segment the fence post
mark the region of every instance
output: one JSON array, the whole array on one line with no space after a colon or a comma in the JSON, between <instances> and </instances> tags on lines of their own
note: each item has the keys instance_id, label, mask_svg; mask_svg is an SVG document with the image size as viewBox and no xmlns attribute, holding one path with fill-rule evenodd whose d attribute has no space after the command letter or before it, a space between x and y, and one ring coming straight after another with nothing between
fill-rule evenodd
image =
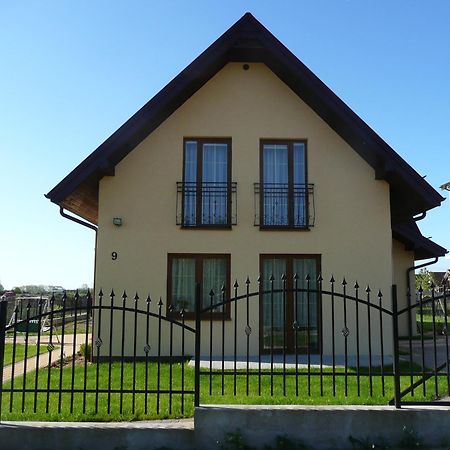
<instances>
[{"instance_id":1,"label":"fence post","mask_svg":"<svg viewBox=\"0 0 450 450\"><path fill-rule=\"evenodd\" d=\"M196 282L195 308L195 317L196 327L195 340L195 363L194 396L194 406L198 407L200 403L200 363L201 341L201 284Z\"/></svg>"},{"instance_id":2,"label":"fence post","mask_svg":"<svg viewBox=\"0 0 450 450\"><path fill-rule=\"evenodd\" d=\"M393 362L394 384L394 404L396 408L401 408L400 378L399 355L399 351L398 347L399 343L398 320L397 293L397 286L392 284L392 307L393 329L393 346L394 358Z\"/></svg>"},{"instance_id":3,"label":"fence post","mask_svg":"<svg viewBox=\"0 0 450 450\"><path fill-rule=\"evenodd\" d=\"M0 421L2 416L3 382L4 357L5 345L6 329L7 313L7 309L8 303L5 299L5 301L0 301Z\"/></svg>"}]
</instances>

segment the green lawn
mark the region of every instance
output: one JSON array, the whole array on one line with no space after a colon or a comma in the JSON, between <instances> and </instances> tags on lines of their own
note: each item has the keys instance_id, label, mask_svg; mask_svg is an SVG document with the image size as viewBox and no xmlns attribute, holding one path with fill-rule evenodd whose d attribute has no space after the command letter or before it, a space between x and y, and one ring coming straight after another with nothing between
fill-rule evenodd
<instances>
[{"instance_id":1,"label":"green lawn","mask_svg":"<svg viewBox=\"0 0 450 450\"><path fill-rule=\"evenodd\" d=\"M302 404L307 405L330 404L345 404L386 405L393 396L393 384L392 377L385 377L385 396L382 395L381 378L373 369L373 396L369 396L369 376L360 376L360 396L357 395L357 380L355 376L348 377L348 395L345 397L345 380L343 376L336 376L336 394L332 390L332 377L323 376L323 396L320 395L320 378L318 370L310 376L310 395L308 395L308 378L305 371L298 378L299 395L295 396L296 388L296 375L286 376L286 396L283 392L283 378L278 371L273 377L273 396L271 396L271 381L269 373L261 376L261 395L259 395L258 376L249 376L249 392L247 396L246 375L239 372L237 379L237 396L234 395L234 375L225 375L224 396L221 392L221 372L215 372L212 378L212 395L209 395L209 376L201 375L201 404ZM38 393L36 398L33 391L25 393L24 406L24 413L22 413L22 392L13 393L12 411L10 411L11 392L3 392L2 411L2 420L96 421L121 421L177 417L191 417L193 413L193 395L184 395L184 413L181 412L181 394L172 394L172 412L169 411L169 393L160 394L160 413L156 412L157 394L147 394L147 415L144 406L146 397L143 393L135 395L135 412L132 411L132 393L123 394L123 411L120 415L120 393L112 393L110 397L111 409L109 415L107 410L108 393L98 394L98 412L95 411L95 393L87 393L85 399L86 411L83 415L83 392L72 394L53 392L48 395L49 412L46 413L47 393ZM160 389L170 390L170 365L166 363L160 365ZM75 364L74 387L83 391L84 383L84 364ZM143 389L145 385L145 363L136 363L136 389ZM132 390L133 370L133 363L124 363L124 388ZM118 361L112 365L112 389L120 389L121 365ZM96 365L87 364L87 389L94 389L96 385ZM108 364L99 364L99 386L105 390L108 386ZM194 370L184 363L185 389L193 390L194 382ZM157 389L157 364L152 362L149 366L149 389ZM182 364L172 365L173 375L173 390L180 389ZM51 368L50 373L50 388L59 389L60 372L59 368ZM67 388L71 387L72 367L67 365L63 370L62 387ZM46 390L47 384L48 369L40 369L37 387ZM35 389L35 373L29 373L25 381L26 388ZM433 380L428 380L427 385L427 399L433 398L434 386ZM16 378L14 382L15 388L22 389L24 380ZM422 389L417 389L414 400L423 399ZM409 377L402 377L402 388L409 386ZM446 389L446 381L443 377L438 387ZM4 386L6 390L12 386L9 381ZM58 411L58 404L61 397L61 412ZM73 413L69 410L73 401ZM349 373L356 373L351 369Z\"/></svg>"},{"instance_id":2,"label":"green lawn","mask_svg":"<svg viewBox=\"0 0 450 450\"><path fill-rule=\"evenodd\" d=\"M4 365L12 364L13 358L13 343L5 343ZM16 344L16 348L15 361L16 362L22 361L25 357L25 344ZM37 344L28 344L27 357L29 358L37 355ZM47 351L45 346L40 346L40 353Z\"/></svg>"}]
</instances>

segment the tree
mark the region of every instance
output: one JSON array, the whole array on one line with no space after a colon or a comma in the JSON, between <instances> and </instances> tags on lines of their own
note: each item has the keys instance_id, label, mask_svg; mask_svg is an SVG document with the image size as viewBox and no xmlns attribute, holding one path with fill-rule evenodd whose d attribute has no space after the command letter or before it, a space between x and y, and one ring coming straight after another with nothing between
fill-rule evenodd
<instances>
[{"instance_id":1,"label":"tree","mask_svg":"<svg viewBox=\"0 0 450 450\"><path fill-rule=\"evenodd\" d=\"M418 274L415 274L415 287L417 291L421 286L424 291L428 290L430 286L433 283L436 287L438 283L431 272L429 272L426 268L422 268Z\"/></svg>"},{"instance_id":2,"label":"tree","mask_svg":"<svg viewBox=\"0 0 450 450\"><path fill-rule=\"evenodd\" d=\"M2 284L0 282L0 294L3 294L5 290Z\"/></svg>"}]
</instances>

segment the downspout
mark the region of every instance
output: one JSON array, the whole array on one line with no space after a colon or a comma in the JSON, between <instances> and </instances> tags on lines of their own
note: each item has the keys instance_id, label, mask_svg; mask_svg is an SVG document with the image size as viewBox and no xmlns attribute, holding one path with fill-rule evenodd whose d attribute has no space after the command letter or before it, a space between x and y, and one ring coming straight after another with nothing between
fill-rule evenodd
<instances>
[{"instance_id":1,"label":"downspout","mask_svg":"<svg viewBox=\"0 0 450 450\"><path fill-rule=\"evenodd\" d=\"M96 272L97 252L97 243L98 227L87 222L72 216L71 216L64 212L64 208L60 206L60 214L61 216L78 224L82 225L95 231L95 235L94 260L94 279L93 292L93 296L95 296L95 276Z\"/></svg>"},{"instance_id":2,"label":"downspout","mask_svg":"<svg viewBox=\"0 0 450 450\"><path fill-rule=\"evenodd\" d=\"M95 285L96 265L97 259L97 247L98 227L75 217L71 216L64 212L64 208L60 206L60 215L65 218L95 231L95 236L94 259L94 275L93 288L92 297L95 302L95 294L96 290ZM94 326L92 326L92 342L94 338ZM93 352L91 352L91 359L93 356Z\"/></svg>"},{"instance_id":3,"label":"downspout","mask_svg":"<svg viewBox=\"0 0 450 450\"><path fill-rule=\"evenodd\" d=\"M62 207L60 207L60 213L63 217L68 219L74 222L89 228L93 230L97 233L97 227L87 222L72 216L71 216L64 212L64 208Z\"/></svg>"},{"instance_id":4,"label":"downspout","mask_svg":"<svg viewBox=\"0 0 450 450\"><path fill-rule=\"evenodd\" d=\"M408 268L406 272L407 292L408 319L408 326L409 336L411 339L412 333L412 315L410 307L411 305L411 291L410 274L411 272L424 267L434 264L438 261L438 257L435 257L432 261L426 262L419 265Z\"/></svg>"}]
</instances>

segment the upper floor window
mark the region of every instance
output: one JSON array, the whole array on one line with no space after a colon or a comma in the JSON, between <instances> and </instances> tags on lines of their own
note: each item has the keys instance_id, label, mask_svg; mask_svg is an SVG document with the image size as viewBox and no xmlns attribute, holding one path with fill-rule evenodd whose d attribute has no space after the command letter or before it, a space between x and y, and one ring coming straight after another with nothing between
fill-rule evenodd
<instances>
[{"instance_id":1,"label":"upper floor window","mask_svg":"<svg viewBox=\"0 0 450 450\"><path fill-rule=\"evenodd\" d=\"M261 145L260 185L257 186L260 199L260 216L259 225L263 228L306 228L310 225L309 220L309 206L308 197L312 192L312 186L307 184L306 154L306 142L301 140L262 140Z\"/></svg>"},{"instance_id":2,"label":"upper floor window","mask_svg":"<svg viewBox=\"0 0 450 450\"><path fill-rule=\"evenodd\" d=\"M181 225L188 227L206 226L211 227L228 227L232 225L231 195L237 190L235 184L231 183L231 139L219 139L215 138L203 139L184 139L184 157L183 182L178 184L178 191L181 195L182 210L181 215Z\"/></svg>"}]
</instances>

